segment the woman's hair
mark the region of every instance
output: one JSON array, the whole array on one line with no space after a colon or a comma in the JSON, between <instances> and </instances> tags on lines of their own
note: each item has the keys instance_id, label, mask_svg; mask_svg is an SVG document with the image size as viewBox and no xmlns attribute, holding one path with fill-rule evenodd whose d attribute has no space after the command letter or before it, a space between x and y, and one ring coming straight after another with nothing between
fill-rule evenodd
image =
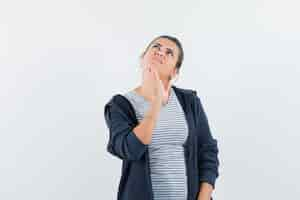
<instances>
[{"instance_id":1,"label":"woman's hair","mask_svg":"<svg viewBox=\"0 0 300 200\"><path fill-rule=\"evenodd\" d=\"M183 49L181 43L176 37L167 35L162 35L155 37L148 45L144 52L141 54L140 58L142 58L148 50L152 43L158 39L163 38L169 39L170 40L174 42L178 48L179 49L179 53L177 61L175 66L177 69L177 73L179 73L180 68L182 64L184 58L184 54Z\"/></svg>"}]
</instances>

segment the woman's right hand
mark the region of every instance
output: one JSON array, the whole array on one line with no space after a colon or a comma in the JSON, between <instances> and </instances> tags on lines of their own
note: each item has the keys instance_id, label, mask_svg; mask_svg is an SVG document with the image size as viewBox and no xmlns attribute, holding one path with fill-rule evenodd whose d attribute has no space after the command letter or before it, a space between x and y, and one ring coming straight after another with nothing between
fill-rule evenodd
<instances>
[{"instance_id":1,"label":"woman's right hand","mask_svg":"<svg viewBox=\"0 0 300 200\"><path fill-rule=\"evenodd\" d=\"M146 90L143 92L147 93L143 95L145 95L151 99L150 102L156 105L162 105L163 99L163 84L161 80L155 67L149 66L144 66L143 69L143 88Z\"/></svg>"}]
</instances>

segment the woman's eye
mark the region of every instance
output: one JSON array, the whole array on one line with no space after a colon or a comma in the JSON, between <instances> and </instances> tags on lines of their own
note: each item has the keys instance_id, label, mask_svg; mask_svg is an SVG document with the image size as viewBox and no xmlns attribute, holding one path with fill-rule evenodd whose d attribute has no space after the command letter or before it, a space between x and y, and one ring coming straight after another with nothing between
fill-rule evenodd
<instances>
[{"instance_id":1,"label":"woman's eye","mask_svg":"<svg viewBox=\"0 0 300 200\"><path fill-rule=\"evenodd\" d=\"M171 52L167 52L167 54L171 54L173 57L173 53Z\"/></svg>"}]
</instances>

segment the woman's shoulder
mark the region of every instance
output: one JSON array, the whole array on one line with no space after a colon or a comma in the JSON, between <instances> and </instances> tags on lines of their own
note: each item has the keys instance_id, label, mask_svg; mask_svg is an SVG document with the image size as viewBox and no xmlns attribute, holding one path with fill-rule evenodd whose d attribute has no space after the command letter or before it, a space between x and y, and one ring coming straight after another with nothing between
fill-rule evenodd
<instances>
[{"instance_id":1,"label":"woman's shoulder","mask_svg":"<svg viewBox=\"0 0 300 200\"><path fill-rule=\"evenodd\" d=\"M175 91L180 92L184 94L197 95L197 90L192 88L187 88L179 87L174 85L172 86Z\"/></svg>"},{"instance_id":2,"label":"woman's shoulder","mask_svg":"<svg viewBox=\"0 0 300 200\"><path fill-rule=\"evenodd\" d=\"M106 107L111 106L120 108L125 109L132 109L133 100L134 101L136 101L135 93L134 89L130 89L128 90L112 94L112 96L106 101L105 106Z\"/></svg>"}]
</instances>

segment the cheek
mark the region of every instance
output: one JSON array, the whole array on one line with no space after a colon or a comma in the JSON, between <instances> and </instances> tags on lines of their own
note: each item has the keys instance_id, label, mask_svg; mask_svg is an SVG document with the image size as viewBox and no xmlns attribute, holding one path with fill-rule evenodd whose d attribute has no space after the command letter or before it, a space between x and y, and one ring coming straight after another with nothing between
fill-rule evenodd
<instances>
[{"instance_id":1,"label":"cheek","mask_svg":"<svg viewBox=\"0 0 300 200\"><path fill-rule=\"evenodd\" d=\"M168 60L167 63L168 67L170 70L175 67L176 63L176 61L172 59Z\"/></svg>"},{"instance_id":2,"label":"cheek","mask_svg":"<svg viewBox=\"0 0 300 200\"><path fill-rule=\"evenodd\" d=\"M171 73L172 73L173 67L173 66L168 64L167 65L161 66L160 70L163 74L168 75Z\"/></svg>"}]
</instances>

